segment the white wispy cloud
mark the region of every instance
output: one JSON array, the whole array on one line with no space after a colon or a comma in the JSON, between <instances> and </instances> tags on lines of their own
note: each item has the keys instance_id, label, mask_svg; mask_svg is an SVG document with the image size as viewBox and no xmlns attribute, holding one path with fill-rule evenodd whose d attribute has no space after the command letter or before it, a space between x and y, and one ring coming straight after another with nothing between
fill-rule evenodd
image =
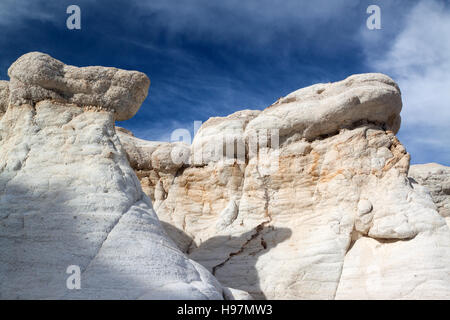
<instances>
[{"instance_id":1,"label":"white wispy cloud","mask_svg":"<svg viewBox=\"0 0 450 320\"><path fill-rule=\"evenodd\" d=\"M56 6L54 2L47 1L7 0L0 0L0 26L4 27L7 26L16 27L21 24L22 21L27 18L45 21L54 22L60 10L55 10Z\"/></svg>"},{"instance_id":2,"label":"white wispy cloud","mask_svg":"<svg viewBox=\"0 0 450 320\"><path fill-rule=\"evenodd\" d=\"M287 0L226 0L222 1L200 0L185 0L171 1L164 0L96 1L78 0L85 22L101 13L115 18L105 21L106 26L89 32L100 32L101 36L113 38L119 44L134 45L146 49L155 56L170 57L174 62L173 67L156 79L150 93L150 100L175 109L174 103L179 102L185 106L192 105L183 115L184 120L173 119L170 113L158 112L159 116L166 119L165 124L141 133L147 137L153 135L166 141L171 129L191 125L192 120L231 113L243 102L242 108L258 108L273 102L266 92L277 92L283 87L287 92L279 92L275 99L300 86L337 79L326 66L314 64L315 55L347 56L351 47L356 51L347 58L359 60L366 56L366 66L357 66L362 71L384 72L394 78L401 88L404 102L402 127L399 136L411 154L413 163L435 161L450 165L450 57L450 10L448 2L441 0L403 0L391 1L367 0L317 1ZM5 35L8 30L18 30L36 20L52 23L57 28L64 28L67 15L64 10L71 1L19 0L0 0L0 27ZM211 61L185 49L179 35L195 42L225 48L218 60L233 64L233 70L241 76L226 72L226 65L217 64L217 51ZM366 8L371 3L380 5L382 12L382 30L370 31L365 26ZM244 61L235 60L240 51L259 57L258 66L250 70ZM5 69L12 59L0 54L0 66ZM115 32L115 19L130 32L126 33ZM252 86L253 79L268 78L264 85ZM166 45L161 48L152 41L162 36ZM6 50L9 39L3 38L2 49ZM132 30L146 30L144 38L138 31L135 35ZM295 75L303 75L306 80L302 82ZM232 51L233 57L227 58L227 50ZM146 111L142 109L141 114L150 119ZM273 69L274 60L279 65ZM153 89L159 86L161 93ZM299 83L291 84L295 78Z\"/></svg>"},{"instance_id":3,"label":"white wispy cloud","mask_svg":"<svg viewBox=\"0 0 450 320\"><path fill-rule=\"evenodd\" d=\"M406 145L408 150L412 155L413 162L429 161L427 154L431 152L436 161L449 165L450 161L450 9L444 2L433 0L422 0L410 10L405 18L403 29L391 42L387 51L383 53L375 50L372 42L368 54L368 64L378 71L391 75L398 83L401 89L404 107L402 113L402 128L399 135L401 139Z\"/></svg>"},{"instance_id":4,"label":"white wispy cloud","mask_svg":"<svg viewBox=\"0 0 450 320\"><path fill-rule=\"evenodd\" d=\"M298 38L313 44L327 38L321 45L325 46L334 44L335 37L328 37L321 33L323 27L328 25L332 32L334 26L348 23L348 17L354 13L359 1L349 0L336 1L320 0L312 1L290 0L229 0L221 1L199 0L178 0L175 6L172 1L162 0L136 2L142 15L147 15L153 19L157 19L159 24L165 27L168 36L186 33L191 37L200 38L221 43L229 41L244 41L249 45L263 46L271 42L281 34L291 33L297 43L286 43L279 50L280 54L298 45ZM345 37L346 33L339 36Z\"/></svg>"}]
</instances>

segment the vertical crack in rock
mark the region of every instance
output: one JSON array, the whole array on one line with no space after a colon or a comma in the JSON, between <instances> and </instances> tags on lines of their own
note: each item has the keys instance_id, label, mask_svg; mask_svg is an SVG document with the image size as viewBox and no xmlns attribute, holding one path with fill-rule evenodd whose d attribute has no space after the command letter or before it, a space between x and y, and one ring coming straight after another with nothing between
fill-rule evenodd
<instances>
[{"instance_id":1,"label":"vertical crack in rock","mask_svg":"<svg viewBox=\"0 0 450 320\"><path fill-rule=\"evenodd\" d=\"M212 274L215 275L217 270L221 268L226 264L234 257L244 252L245 248L250 244L252 240L256 239L267 224L271 222L270 220L267 220L256 226L255 231L250 237L241 247L238 251L233 252L229 254L228 258L219 264L215 265L212 269Z\"/></svg>"},{"instance_id":2,"label":"vertical crack in rock","mask_svg":"<svg viewBox=\"0 0 450 320\"><path fill-rule=\"evenodd\" d=\"M264 197L265 201L264 208L265 217L269 219L261 223L254 228L255 231L245 243L241 246L239 250L234 252L230 253L227 259L220 263L216 265L212 268L212 274L215 275L217 270L221 268L226 264L234 257L244 252L245 248L255 239L259 236L266 226L272 222L272 218L269 212L269 205L270 199L267 184L267 176L262 176L258 169L258 164L256 167L259 177L261 180L264 187ZM260 244L263 249L267 249L267 245L262 237Z\"/></svg>"},{"instance_id":3,"label":"vertical crack in rock","mask_svg":"<svg viewBox=\"0 0 450 320\"><path fill-rule=\"evenodd\" d=\"M388 171L399 163L400 163L405 156L410 157L409 156L405 149L398 139L394 136L392 144L390 147L390 151L392 152L393 157L386 162L380 173L380 178L382 178L386 173ZM407 172L409 168L409 158L408 159L408 165L406 171Z\"/></svg>"},{"instance_id":4,"label":"vertical crack in rock","mask_svg":"<svg viewBox=\"0 0 450 320\"><path fill-rule=\"evenodd\" d=\"M355 229L355 225L353 225L353 227L348 244L345 250L345 251L339 271L339 275L333 295L333 300L335 300L339 287L344 269L345 258L355 243L361 236L361 234Z\"/></svg>"}]
</instances>

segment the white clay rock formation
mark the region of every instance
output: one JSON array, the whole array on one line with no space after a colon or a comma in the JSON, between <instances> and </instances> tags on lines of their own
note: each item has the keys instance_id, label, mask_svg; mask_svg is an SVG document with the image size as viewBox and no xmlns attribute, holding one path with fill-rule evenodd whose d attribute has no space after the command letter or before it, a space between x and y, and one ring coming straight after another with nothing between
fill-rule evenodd
<instances>
[{"instance_id":1,"label":"white clay rock formation","mask_svg":"<svg viewBox=\"0 0 450 320\"><path fill-rule=\"evenodd\" d=\"M258 298L281 299L450 299L450 230L444 217L448 217L448 168L413 167L408 177L410 156L395 136L400 127L401 95L398 87L389 77L379 74L355 75L337 83L316 85L295 91L262 111L243 110L226 117L210 118L199 130L191 146L182 143L154 142L138 139L125 129L115 127L115 120L127 120L135 114L146 96L150 82L143 73L102 67L79 68L67 65L44 54L33 52L20 57L9 69L10 82L0 81L0 299L44 298L65 299L93 298L156 299L243 299ZM66 285L68 265L81 268L81 289L69 290Z\"/></svg>"},{"instance_id":2,"label":"white clay rock formation","mask_svg":"<svg viewBox=\"0 0 450 320\"><path fill-rule=\"evenodd\" d=\"M223 285L249 292L254 298L287 299L450 299L450 230L425 188L408 178L410 156L395 135L400 126L401 94L393 80L382 74L364 74L352 76L337 83L316 85L296 91L262 111L244 110L223 118L212 118L203 124L190 147L186 145L143 141L123 131L117 133L144 188L153 201L154 207L166 230L184 252L211 271Z\"/></svg>"},{"instance_id":3,"label":"white clay rock formation","mask_svg":"<svg viewBox=\"0 0 450 320\"><path fill-rule=\"evenodd\" d=\"M427 187L440 215L446 219L448 225L450 226L450 168L436 163L429 163L427 164L413 165L410 167L409 176L415 180L415 182Z\"/></svg>"},{"instance_id":4,"label":"white clay rock formation","mask_svg":"<svg viewBox=\"0 0 450 320\"><path fill-rule=\"evenodd\" d=\"M242 292L225 288L202 266L186 257L164 231L153 210L150 199L143 193L139 181L129 164L114 127L114 119L124 120L133 116L147 95L150 80L140 72L98 67L79 68L67 66L45 54L34 52L20 57L9 69L10 82L0 81L0 299L50 298L55 299L101 298L106 299L214 299L231 298L234 292L240 297L244 296ZM71 264L81 268L81 290L69 290L66 286L66 270Z\"/></svg>"}]
</instances>

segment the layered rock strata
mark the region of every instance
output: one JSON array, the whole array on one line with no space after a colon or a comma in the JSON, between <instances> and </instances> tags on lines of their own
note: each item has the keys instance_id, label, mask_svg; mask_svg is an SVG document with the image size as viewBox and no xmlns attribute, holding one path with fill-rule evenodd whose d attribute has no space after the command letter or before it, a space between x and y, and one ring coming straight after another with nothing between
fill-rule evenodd
<instances>
[{"instance_id":1,"label":"layered rock strata","mask_svg":"<svg viewBox=\"0 0 450 320\"><path fill-rule=\"evenodd\" d=\"M246 291L256 298L283 299L436 299L450 297L450 230L423 187L408 178L410 156L395 135L400 126L401 96L399 89L393 80L382 74L361 74L336 83L316 85L293 92L262 111L243 110L226 117L211 118L201 126L191 146L174 143L146 142L119 131L119 137L144 188L153 201L155 209L165 228L181 249L209 270L225 285Z\"/></svg>"}]
</instances>

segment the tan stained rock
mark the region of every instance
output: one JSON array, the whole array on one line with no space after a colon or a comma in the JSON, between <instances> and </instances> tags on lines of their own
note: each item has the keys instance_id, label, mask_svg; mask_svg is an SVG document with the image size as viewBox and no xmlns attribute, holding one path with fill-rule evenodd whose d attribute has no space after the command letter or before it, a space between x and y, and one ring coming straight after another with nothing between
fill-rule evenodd
<instances>
[{"instance_id":1,"label":"tan stained rock","mask_svg":"<svg viewBox=\"0 0 450 320\"><path fill-rule=\"evenodd\" d=\"M191 159L168 178L158 178L160 170L152 167L141 178L142 185L152 180L148 187L154 195L155 208L167 231L182 250L213 273L223 285L248 292L255 298L284 299L384 299L421 298L444 299L450 297L450 230L423 188L408 179L410 156L395 136L400 124L401 97L399 89L393 80L382 74L355 75L337 83L316 85L296 91L261 112L247 110L222 118L212 118L200 128L191 147ZM143 143L128 137L130 151L135 146L139 149ZM129 154L132 163L133 154L144 154L144 149Z\"/></svg>"},{"instance_id":2,"label":"tan stained rock","mask_svg":"<svg viewBox=\"0 0 450 320\"><path fill-rule=\"evenodd\" d=\"M395 133L400 129L400 113L402 106L399 88L392 79L382 74L371 73L351 76L344 80L328 84L318 84L298 90L280 99L261 113L247 125L246 132L264 129L278 129L281 141L294 135L300 138L304 138L310 141L327 134L334 134L342 128L355 126L360 123L369 122L378 124Z\"/></svg>"}]
</instances>

